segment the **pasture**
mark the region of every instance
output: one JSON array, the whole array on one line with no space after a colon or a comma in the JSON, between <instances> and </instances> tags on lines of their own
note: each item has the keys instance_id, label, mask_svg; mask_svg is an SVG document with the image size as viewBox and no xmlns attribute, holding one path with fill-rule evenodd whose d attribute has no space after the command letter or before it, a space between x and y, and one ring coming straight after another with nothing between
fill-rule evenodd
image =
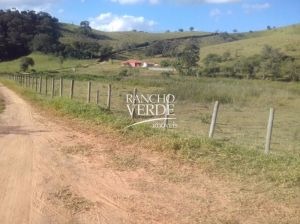
<instances>
[{"instance_id":1,"label":"pasture","mask_svg":"<svg viewBox=\"0 0 300 224\"><path fill-rule=\"evenodd\" d=\"M174 94L176 97L175 109L177 128L166 131L188 137L207 137L210 123L213 106L215 101L220 101L220 106L214 138L217 140L250 149L262 151L264 147L269 108L275 108L275 113L274 128L273 132L271 149L272 153L285 154L295 154L299 155L300 137L300 125L298 117L300 110L300 83L290 83L274 82L259 80L244 80L220 78L211 79L211 78L182 77L178 76L164 77L159 74L149 74L139 75L148 70L144 70L132 75L124 77L117 75L113 76L109 75L96 76L91 79L87 76L83 75L64 76L62 98L70 98L70 91L71 79L75 79L74 88L73 99L84 103L87 102L88 85L88 81L91 81L91 87L90 104L96 104L97 92L99 92L98 99L100 107L106 108L108 92L108 84L112 84L111 112L120 118L131 119L126 104L126 94L132 94L135 87L139 94ZM60 97L60 76L42 74L36 77L42 77L42 95L51 98L51 94L52 76L55 80L54 97ZM48 80L47 85L47 96L45 93L46 76ZM142 121L145 117L140 117L135 121ZM39 81L37 81L37 89L39 92ZM35 83L30 89L35 90Z\"/></svg>"}]
</instances>

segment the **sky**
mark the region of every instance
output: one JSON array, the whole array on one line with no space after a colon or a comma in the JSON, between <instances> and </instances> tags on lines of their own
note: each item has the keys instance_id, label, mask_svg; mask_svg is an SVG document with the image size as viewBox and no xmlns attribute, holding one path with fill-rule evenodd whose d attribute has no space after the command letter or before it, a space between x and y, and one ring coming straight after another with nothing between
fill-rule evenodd
<instances>
[{"instance_id":1,"label":"sky","mask_svg":"<svg viewBox=\"0 0 300 224\"><path fill-rule=\"evenodd\" d=\"M198 31L218 32L231 32L235 29L239 32L255 31L264 29L268 26L277 27L300 23L300 0L0 0L0 9L8 9L15 8L21 10L27 10L44 11L49 13L57 18L62 22L77 24L85 20L89 21L92 28L104 31L129 31L134 30L150 32L178 31L178 29L182 29L187 30L191 27Z\"/></svg>"}]
</instances>

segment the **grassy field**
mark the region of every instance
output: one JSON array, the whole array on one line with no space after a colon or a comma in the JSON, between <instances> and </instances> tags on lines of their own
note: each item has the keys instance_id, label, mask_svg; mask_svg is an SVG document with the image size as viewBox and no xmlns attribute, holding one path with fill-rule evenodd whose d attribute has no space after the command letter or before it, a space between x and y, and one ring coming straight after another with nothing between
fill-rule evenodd
<instances>
[{"instance_id":1,"label":"grassy field","mask_svg":"<svg viewBox=\"0 0 300 224\"><path fill-rule=\"evenodd\" d=\"M292 26L286 27L272 30L259 32L242 34L244 35L241 40L231 42L227 43L222 43L214 45L206 46L201 49L201 59L204 59L208 54L212 53L220 55L227 51L231 53L231 57L236 58L243 56L251 56L256 54L260 54L261 50L264 45L269 45L275 48L279 48L281 52L283 52L288 55L295 57L299 65L300 63L300 25L296 25Z\"/></svg>"},{"instance_id":2,"label":"grassy field","mask_svg":"<svg viewBox=\"0 0 300 224\"><path fill-rule=\"evenodd\" d=\"M208 172L237 177L244 181L248 181L251 186L255 183L260 187L259 191L264 191L286 202L294 201L299 196L300 124L299 120L300 104L300 83L275 82L260 80L245 80L218 78L210 78L182 77L175 75L166 76L146 69L127 69L127 76L122 75L121 71L126 69L120 66L120 61L112 61L100 63L95 60L83 60L67 59L62 65L57 57L35 53L30 55L36 62L34 68L38 74L43 76L43 86L45 86L45 76L56 78L55 99L50 98L50 80L48 84L48 93L46 97L44 87L42 95L34 94L34 89L23 89L10 82L5 83L33 102L43 107L54 109L62 114L90 121L94 125L113 127L119 134L124 135L131 141L139 141L158 150L166 151L170 150L177 156L187 161L207 167ZM201 44L201 60L209 53L221 54L229 49L235 60L239 55L249 56L260 52L261 47L265 44L270 44L286 53L299 59L299 26L275 30L245 34L237 41L226 43L216 39L205 39ZM166 131L153 129L146 125L124 130L126 126L132 123L126 107L125 97L127 93L132 93L134 88L138 88L138 93L171 93L177 96L175 107L176 121L178 128ZM266 156L263 153L269 109L275 107L275 115L273 135L270 155ZM217 100L221 103L217 123L214 140L207 139L213 104ZM0 73L15 72L19 71L19 60L0 63ZM107 87L108 83L112 84L112 94L111 111L106 110ZM91 103L86 105L87 80L92 80ZM75 79L74 101L69 100L70 77ZM63 98L58 97L59 93L59 76L65 77L64 84ZM100 90L100 104L95 106L96 90ZM164 58L144 58L148 61L159 62ZM136 37L149 34L129 32L128 35L137 35ZM114 33L117 42L118 35L126 35ZM135 38L127 36L131 40ZM140 52L136 53L141 57Z\"/></svg>"},{"instance_id":3,"label":"grassy field","mask_svg":"<svg viewBox=\"0 0 300 224\"><path fill-rule=\"evenodd\" d=\"M267 156L262 153L260 149L258 150L238 144L234 144L231 140L218 139L212 140L208 139L206 133L203 136L195 131L193 135L188 136L179 130L177 134L169 131L159 130L154 130L146 126L137 126L136 128L123 130L123 128L132 122L127 113L120 108L121 104L117 105L117 99L123 99L121 92L129 92L132 86L137 86L129 80L119 85L119 91L116 83L113 84L113 88L119 95L114 94L112 111L105 110L105 83L102 87L100 83L93 83L93 86L98 85L99 88L103 87L103 94L100 106L91 103L87 104L83 102L86 91L86 82L76 81L77 94L74 100L69 100L68 97L56 97L52 99L44 94L36 94L34 90L23 88L11 81L1 79L0 81L33 103L45 109L53 110L57 112L57 116L65 115L77 118L84 121L89 121L89 127L112 127L118 134L124 136L129 141L139 142L139 145L162 151L169 151L178 158L184 160L189 163L197 164L202 167L206 167L207 172L222 175L231 176L255 186L261 191L275 199L291 203L296 203L299 192L300 169L299 164L300 157L298 149L279 148L276 152L272 150L271 154ZM211 108L205 107L211 103L201 96L198 100L192 99L183 101L179 99L178 105L176 107L176 112L178 120L182 120L183 112L177 113L177 109L181 112L181 102L186 107L192 101L200 108L206 108L205 111L209 112ZM258 119L259 115L254 112L250 119L241 116L240 122L244 124L246 123L253 123L253 118ZM153 91L164 91L163 80L155 79L151 79L152 84L156 83L163 83L158 87L153 86ZM289 91L296 96L299 94L298 86L289 86L281 91ZM201 119L201 111L198 118L193 121L189 120L189 125L197 122L201 126L201 121L206 122L206 117ZM279 125L275 128L281 131L281 138L290 130L282 129ZM282 88L276 84L271 84L269 88ZM143 82L142 89L146 81L138 79L138 82ZM207 84L210 80L198 80ZM198 111L194 110L192 115L197 116ZM63 93L67 96L68 90ZM298 124L296 119L293 124ZM146 82L150 85L150 80ZM191 80L194 84L196 80ZM247 140L252 140L248 136ZM218 136L220 131L215 134ZM243 85L249 85L248 82Z\"/></svg>"},{"instance_id":4,"label":"grassy field","mask_svg":"<svg viewBox=\"0 0 300 224\"><path fill-rule=\"evenodd\" d=\"M28 57L32 57L35 63L34 67L31 68L35 70L35 71L40 72L61 72L72 73L72 68L76 68L85 67L88 65L93 64L97 61L95 60L89 60L69 59L65 59L62 64L57 56L51 55L45 55L41 53L36 52L29 55L28 56ZM7 73L14 72L19 72L20 70L20 59L10 61L6 62L1 62L0 65L0 72L9 72Z\"/></svg>"},{"instance_id":5,"label":"grassy field","mask_svg":"<svg viewBox=\"0 0 300 224\"><path fill-rule=\"evenodd\" d=\"M300 83L290 83L274 82L259 80L242 80L222 78L213 79L209 78L185 78L177 76L164 77L159 74L152 74L144 75L136 74L128 77L121 77L118 75L104 75L91 79L87 76L81 75L75 76L74 100L75 99L85 103L87 98L87 92L88 80L92 80L91 99L91 103L95 105L97 89L100 93L100 106L105 107L107 98L107 84L112 84L112 100L111 107L113 113L121 117L128 119L130 118L126 105L126 94L132 93L134 88L138 88L138 93L148 94L164 93L168 94L173 93L177 98L175 111L177 120L178 127L173 130L169 130L169 132L188 137L207 137L211 118L212 109L214 102L218 100L220 103L220 108L215 135L215 139L224 142L263 152L269 108L275 108L275 116L272 147L272 152L283 155L287 154L291 154L300 156L300 125L298 117L300 110ZM63 96L69 98L70 80L68 76L64 81L64 87ZM57 77L55 83L55 95L59 96L59 77ZM48 97L50 97L50 79L48 82ZM45 75L43 81L43 86L45 86ZM41 92L45 93L44 87Z\"/></svg>"}]
</instances>

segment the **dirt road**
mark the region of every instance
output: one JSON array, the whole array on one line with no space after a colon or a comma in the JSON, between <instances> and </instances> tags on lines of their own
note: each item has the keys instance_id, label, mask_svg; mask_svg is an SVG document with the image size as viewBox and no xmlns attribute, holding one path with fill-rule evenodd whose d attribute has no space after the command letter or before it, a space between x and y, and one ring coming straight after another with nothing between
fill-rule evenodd
<instances>
[{"instance_id":1,"label":"dirt road","mask_svg":"<svg viewBox=\"0 0 300 224\"><path fill-rule=\"evenodd\" d=\"M6 109L0 116L0 224L7 224L54 224L71 223L77 224L110 223L114 224L123 223L298 223L299 213L292 207L268 199L261 193L254 193L241 184L211 176L190 165L186 165L180 162L168 159L160 154L142 149L136 144L129 144L104 132L97 136L80 132L58 122L53 122L38 113L26 102L13 92L0 84L0 92L4 97L6 104Z\"/></svg>"}]
</instances>

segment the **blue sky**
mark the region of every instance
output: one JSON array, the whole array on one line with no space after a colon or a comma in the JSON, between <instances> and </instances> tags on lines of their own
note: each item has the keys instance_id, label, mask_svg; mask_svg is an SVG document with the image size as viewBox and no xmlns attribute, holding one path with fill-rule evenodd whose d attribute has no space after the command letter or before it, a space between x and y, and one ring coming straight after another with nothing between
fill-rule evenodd
<instances>
[{"instance_id":1,"label":"blue sky","mask_svg":"<svg viewBox=\"0 0 300 224\"><path fill-rule=\"evenodd\" d=\"M32 9L38 11L42 10L50 13L62 22L78 24L84 20L88 20L93 28L105 31L129 31L133 29L153 32L176 31L181 28L187 30L192 26L195 30L208 31L223 31L232 32L233 29L240 31L258 30L265 29L267 25L278 27L298 23L300 23L300 0L172 0L73 0L0 0L0 8L5 9L14 7L18 9Z\"/></svg>"}]
</instances>

